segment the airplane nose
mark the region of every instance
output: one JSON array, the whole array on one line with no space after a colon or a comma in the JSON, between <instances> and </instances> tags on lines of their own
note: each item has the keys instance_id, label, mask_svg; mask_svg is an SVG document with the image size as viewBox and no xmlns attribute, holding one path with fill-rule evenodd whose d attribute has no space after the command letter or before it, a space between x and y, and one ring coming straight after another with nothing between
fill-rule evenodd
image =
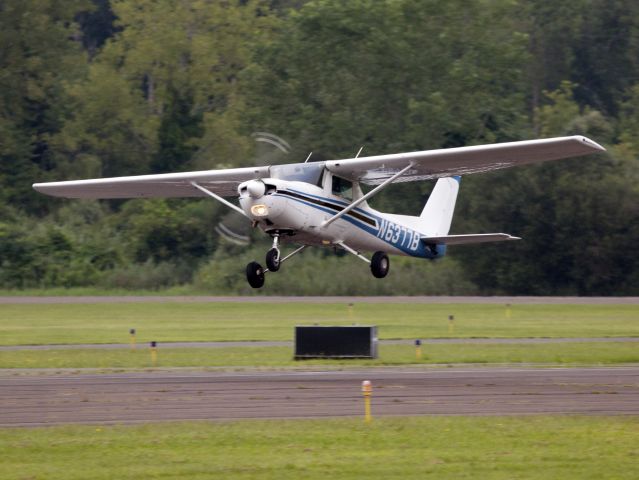
<instances>
[{"instance_id":1,"label":"airplane nose","mask_svg":"<svg viewBox=\"0 0 639 480\"><path fill-rule=\"evenodd\" d=\"M259 180L252 180L247 185L247 191L250 197L256 199L261 198L264 194L266 190L265 184Z\"/></svg>"}]
</instances>

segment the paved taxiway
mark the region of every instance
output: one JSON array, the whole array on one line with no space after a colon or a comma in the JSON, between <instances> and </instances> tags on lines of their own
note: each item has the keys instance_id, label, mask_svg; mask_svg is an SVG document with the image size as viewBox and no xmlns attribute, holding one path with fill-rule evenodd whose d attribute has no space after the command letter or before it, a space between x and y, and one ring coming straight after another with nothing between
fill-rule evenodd
<instances>
[{"instance_id":1,"label":"paved taxiway","mask_svg":"<svg viewBox=\"0 0 639 480\"><path fill-rule=\"evenodd\" d=\"M361 381L367 379L373 382L373 415L443 415L582 414L639 414L639 367L583 368L512 368L462 367L456 368L384 368L329 371L253 371L229 372L174 370L108 374L18 375L7 370L0 372L0 426L37 426L73 423L130 423L187 420L210 420L256 418L295 418L352 416L362 414Z\"/></svg>"}]
</instances>

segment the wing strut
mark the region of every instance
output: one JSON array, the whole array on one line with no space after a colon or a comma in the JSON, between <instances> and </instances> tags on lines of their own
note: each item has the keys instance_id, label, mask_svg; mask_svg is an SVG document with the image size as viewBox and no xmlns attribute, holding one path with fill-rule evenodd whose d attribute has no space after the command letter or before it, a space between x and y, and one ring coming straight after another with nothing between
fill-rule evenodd
<instances>
[{"instance_id":1,"label":"wing strut","mask_svg":"<svg viewBox=\"0 0 639 480\"><path fill-rule=\"evenodd\" d=\"M398 172L386 180L369 192L350 204L345 208L341 211L332 217L323 222L320 226L320 228L324 228L333 222L349 212L363 202L370 198L395 180L402 175L411 168L414 164L410 163L408 165Z\"/></svg>"},{"instance_id":2,"label":"wing strut","mask_svg":"<svg viewBox=\"0 0 639 480\"><path fill-rule=\"evenodd\" d=\"M345 250L350 253L356 256L366 262L370 264L371 262L370 260L365 257L355 250L348 246L344 243L344 242L340 241L335 243L340 246Z\"/></svg>"},{"instance_id":3,"label":"wing strut","mask_svg":"<svg viewBox=\"0 0 639 480\"><path fill-rule=\"evenodd\" d=\"M226 200L222 197L201 186L195 182L191 181L190 184L207 195L215 199L229 207L235 210L247 218L248 216L241 208Z\"/></svg>"},{"instance_id":4,"label":"wing strut","mask_svg":"<svg viewBox=\"0 0 639 480\"><path fill-rule=\"evenodd\" d=\"M303 245L298 248L279 261L281 265L281 263L287 260L293 256L299 253L305 249L310 245ZM270 271L268 268L264 270L265 273Z\"/></svg>"}]
</instances>

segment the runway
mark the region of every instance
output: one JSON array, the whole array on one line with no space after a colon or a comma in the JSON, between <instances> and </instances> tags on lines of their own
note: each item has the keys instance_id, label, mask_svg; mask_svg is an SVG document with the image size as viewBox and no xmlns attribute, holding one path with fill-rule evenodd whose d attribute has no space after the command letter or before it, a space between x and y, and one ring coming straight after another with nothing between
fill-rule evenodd
<instances>
[{"instance_id":1,"label":"runway","mask_svg":"<svg viewBox=\"0 0 639 480\"><path fill-rule=\"evenodd\" d=\"M371 380L373 385L373 416L422 415L521 415L542 414L639 415L639 367L581 368L490 368L483 367L447 368L390 368L352 369L336 371L252 371L231 372L168 370L115 374L16 375L7 370L0 372L0 426L40 426L64 424L118 424L189 420L333 417L362 415L363 403L360 388L362 380Z\"/></svg>"}]
</instances>

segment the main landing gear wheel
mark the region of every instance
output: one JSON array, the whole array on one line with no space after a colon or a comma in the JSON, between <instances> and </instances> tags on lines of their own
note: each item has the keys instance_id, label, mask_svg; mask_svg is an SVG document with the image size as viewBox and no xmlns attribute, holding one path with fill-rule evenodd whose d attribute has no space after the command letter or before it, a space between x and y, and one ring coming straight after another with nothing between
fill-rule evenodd
<instances>
[{"instance_id":1,"label":"main landing gear wheel","mask_svg":"<svg viewBox=\"0 0 639 480\"><path fill-rule=\"evenodd\" d=\"M373 257L372 257L370 266L373 276L377 278L384 278L388 274L389 270L390 264L388 256L384 253L379 251L374 253Z\"/></svg>"},{"instance_id":2,"label":"main landing gear wheel","mask_svg":"<svg viewBox=\"0 0 639 480\"><path fill-rule=\"evenodd\" d=\"M266 257L266 265L269 271L276 272L280 269L280 253L277 248L273 248L267 252Z\"/></svg>"},{"instance_id":3,"label":"main landing gear wheel","mask_svg":"<svg viewBox=\"0 0 639 480\"><path fill-rule=\"evenodd\" d=\"M264 284L264 269L258 262L252 262L247 265L246 270L247 281L252 288L261 288Z\"/></svg>"}]
</instances>

